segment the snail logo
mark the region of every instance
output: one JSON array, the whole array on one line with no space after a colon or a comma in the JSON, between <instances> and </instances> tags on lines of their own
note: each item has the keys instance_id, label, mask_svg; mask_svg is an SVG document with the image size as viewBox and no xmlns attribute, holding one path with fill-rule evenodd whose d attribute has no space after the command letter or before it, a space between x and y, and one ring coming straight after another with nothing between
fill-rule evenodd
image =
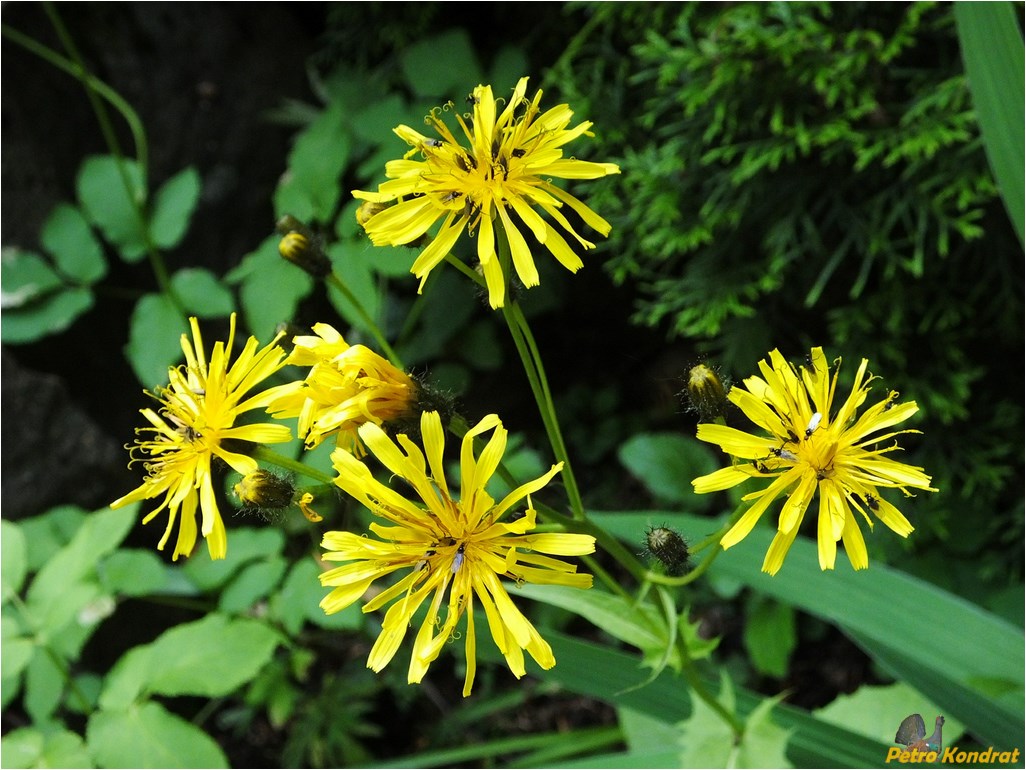
<instances>
[{"instance_id":1,"label":"snail logo","mask_svg":"<svg viewBox=\"0 0 1026 770\"><path fill-rule=\"evenodd\" d=\"M894 739L896 743L906 746L910 751L931 752L940 752L942 745L942 730L945 720L943 716L938 715L935 720L935 728L933 734L927 739L924 719L920 714L916 713L905 718L900 725Z\"/></svg>"},{"instance_id":2,"label":"snail logo","mask_svg":"<svg viewBox=\"0 0 1026 770\"><path fill-rule=\"evenodd\" d=\"M917 713L906 717L899 726L894 738L894 742L905 748L893 747L889 749L885 760L888 764L895 760L901 764L934 764L963 766L969 764L979 765L1019 763L1022 749L997 750L992 746L982 750L962 750L955 746L943 748L942 729L946 719L939 715L935 718L934 732L929 736L926 735L926 725L922 716Z\"/></svg>"}]
</instances>

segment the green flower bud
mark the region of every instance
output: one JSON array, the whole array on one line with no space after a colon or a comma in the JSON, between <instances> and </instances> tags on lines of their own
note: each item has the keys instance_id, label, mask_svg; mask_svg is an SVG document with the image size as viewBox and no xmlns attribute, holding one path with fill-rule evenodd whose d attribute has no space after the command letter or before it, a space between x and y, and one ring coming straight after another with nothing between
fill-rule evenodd
<instances>
[{"instance_id":1,"label":"green flower bud","mask_svg":"<svg viewBox=\"0 0 1026 770\"><path fill-rule=\"evenodd\" d=\"M646 549L648 553L662 563L668 575L675 577L679 577L690 571L690 554L687 543L682 536L673 530L666 527L650 527L646 534Z\"/></svg>"}]
</instances>

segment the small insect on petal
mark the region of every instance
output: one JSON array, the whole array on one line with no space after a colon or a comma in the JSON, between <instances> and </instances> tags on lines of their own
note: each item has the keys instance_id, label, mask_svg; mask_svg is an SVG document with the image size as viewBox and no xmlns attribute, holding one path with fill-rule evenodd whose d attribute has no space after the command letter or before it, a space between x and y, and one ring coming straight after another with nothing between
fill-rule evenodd
<instances>
[{"instance_id":1,"label":"small insect on petal","mask_svg":"<svg viewBox=\"0 0 1026 770\"><path fill-rule=\"evenodd\" d=\"M781 459L793 462L796 462L800 459L795 454L788 450L780 448L771 449L771 454Z\"/></svg>"},{"instance_id":2,"label":"small insect on petal","mask_svg":"<svg viewBox=\"0 0 1026 770\"><path fill-rule=\"evenodd\" d=\"M805 438L808 439L818 428L822 420L822 414L819 412L815 412L811 417L805 432Z\"/></svg>"},{"instance_id":3,"label":"small insect on petal","mask_svg":"<svg viewBox=\"0 0 1026 770\"><path fill-rule=\"evenodd\" d=\"M454 574L458 572L462 565L465 557L465 544L460 544L457 550L452 563L452 571Z\"/></svg>"}]
</instances>

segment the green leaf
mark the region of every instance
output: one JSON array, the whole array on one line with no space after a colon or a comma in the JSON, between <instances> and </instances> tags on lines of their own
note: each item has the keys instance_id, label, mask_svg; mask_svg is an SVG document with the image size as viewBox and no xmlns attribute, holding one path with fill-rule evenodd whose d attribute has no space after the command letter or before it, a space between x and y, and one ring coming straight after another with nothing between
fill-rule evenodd
<instances>
[{"instance_id":1,"label":"green leaf","mask_svg":"<svg viewBox=\"0 0 1026 770\"><path fill-rule=\"evenodd\" d=\"M44 647L37 646L25 670L24 699L25 708L34 723L46 722L57 709L64 689L65 673Z\"/></svg>"},{"instance_id":2,"label":"green leaf","mask_svg":"<svg viewBox=\"0 0 1026 770\"><path fill-rule=\"evenodd\" d=\"M292 319L300 301L309 294L313 286L313 279L307 274L281 258L278 251L279 236L271 236L263 241L257 250L245 256L240 264L224 277L229 284L241 284L241 304L247 327L260 339L269 339L280 322Z\"/></svg>"},{"instance_id":3,"label":"green leaf","mask_svg":"<svg viewBox=\"0 0 1026 770\"><path fill-rule=\"evenodd\" d=\"M44 566L59 549L71 541L82 525L89 513L77 506L69 505L62 505L53 508L41 515L20 521L19 526L23 529L27 546L28 568L30 572L37 571Z\"/></svg>"},{"instance_id":4,"label":"green leaf","mask_svg":"<svg viewBox=\"0 0 1026 770\"><path fill-rule=\"evenodd\" d=\"M5 735L0 741L0 765L5 768L94 768L92 760L81 737L77 734L66 730L45 733L34 728L20 728Z\"/></svg>"},{"instance_id":5,"label":"green leaf","mask_svg":"<svg viewBox=\"0 0 1026 770\"><path fill-rule=\"evenodd\" d=\"M281 557L273 557L245 566L220 596L219 607L225 613L243 613L249 610L258 602L265 600L279 583L288 563Z\"/></svg>"},{"instance_id":6,"label":"green leaf","mask_svg":"<svg viewBox=\"0 0 1026 770\"><path fill-rule=\"evenodd\" d=\"M355 249L339 242L327 248L327 253L333 264L334 271L368 316L373 320L379 318L383 301L382 292L374 276L371 264L375 255L368 250ZM366 332L370 331L367 324L352 302L332 284L328 284L328 296L333 306L348 323L361 329Z\"/></svg>"},{"instance_id":7,"label":"green leaf","mask_svg":"<svg viewBox=\"0 0 1026 770\"><path fill-rule=\"evenodd\" d=\"M142 172L137 162L127 159L119 160L112 156L91 156L82 163L76 181L77 194L81 207L89 219L118 250L124 260L130 262L137 262L145 255L147 247L145 225L139 213L145 210L146 193Z\"/></svg>"},{"instance_id":8,"label":"green leaf","mask_svg":"<svg viewBox=\"0 0 1026 770\"><path fill-rule=\"evenodd\" d=\"M21 344L35 341L49 335L62 332L72 324L77 317L91 308L94 300L91 291L87 288L65 286L61 279L49 264L38 255L13 248L4 248L0 256L3 290L2 294L3 322L0 326L3 342L10 344Z\"/></svg>"},{"instance_id":9,"label":"green leaf","mask_svg":"<svg viewBox=\"0 0 1026 770\"><path fill-rule=\"evenodd\" d=\"M294 636L299 632L305 620L309 620L319 627L334 630L354 630L360 628L364 621L364 617L358 605L354 604L342 611L328 616L319 605L328 590L320 585L319 578L321 570L314 558L305 558L296 562L279 591L271 599L271 616L279 619L287 633Z\"/></svg>"},{"instance_id":10,"label":"green leaf","mask_svg":"<svg viewBox=\"0 0 1026 770\"><path fill-rule=\"evenodd\" d=\"M689 510L706 510L712 502L708 495L696 495L691 484L691 479L715 471L715 463L709 450L695 439L677 433L635 434L620 447L618 454L621 463L658 499L685 504Z\"/></svg>"},{"instance_id":11,"label":"green leaf","mask_svg":"<svg viewBox=\"0 0 1026 770\"><path fill-rule=\"evenodd\" d=\"M20 526L8 520L1 520L0 525L0 575L2 577L2 601L7 602L11 596L16 594L20 591L27 572L27 547L24 534Z\"/></svg>"},{"instance_id":12,"label":"green leaf","mask_svg":"<svg viewBox=\"0 0 1026 770\"><path fill-rule=\"evenodd\" d=\"M884 686L864 685L850 695L842 693L828 705L813 712L818 718L876 740L890 743L903 717L911 713L940 714L941 709L903 681ZM958 720L948 717L943 730L948 743L963 732L964 727ZM895 722L897 714L903 715Z\"/></svg>"},{"instance_id":13,"label":"green leaf","mask_svg":"<svg viewBox=\"0 0 1026 770\"><path fill-rule=\"evenodd\" d=\"M643 651L646 665L654 665L665 658L666 664L678 670L681 663L679 650L673 648L667 656L667 648L671 638L665 617L649 604L636 605L627 599L597 590L583 590L563 586L526 584L517 588L515 594L569 610L586 619L610 635ZM683 616L678 629L688 644L689 653L694 660L708 657L717 644L716 640L699 640L693 629Z\"/></svg>"},{"instance_id":14,"label":"green leaf","mask_svg":"<svg viewBox=\"0 0 1026 770\"><path fill-rule=\"evenodd\" d=\"M156 194L151 221L151 232L155 245L164 249L171 249L178 245L186 233L200 196L201 186L200 176L194 167L188 167L164 183Z\"/></svg>"},{"instance_id":15,"label":"green leaf","mask_svg":"<svg viewBox=\"0 0 1026 770\"><path fill-rule=\"evenodd\" d=\"M229 316L235 309L234 296L220 281L214 273L203 268L187 268L178 271L171 277L171 285L187 312L200 318L221 318Z\"/></svg>"},{"instance_id":16,"label":"green leaf","mask_svg":"<svg viewBox=\"0 0 1026 770\"><path fill-rule=\"evenodd\" d=\"M204 549L188 560L181 569L182 573L201 590L210 591L225 584L246 564L256 559L266 559L280 555L284 545L284 537L280 529L274 528L255 529L251 528L238 528L230 531L228 552L225 559L215 561L210 559L208 551Z\"/></svg>"},{"instance_id":17,"label":"green leaf","mask_svg":"<svg viewBox=\"0 0 1026 770\"><path fill-rule=\"evenodd\" d=\"M288 158L288 169L274 194L275 213L279 217L289 213L306 223L330 221L341 198L340 177L348 161L350 139L345 124L345 113L341 104L332 104L298 136Z\"/></svg>"},{"instance_id":18,"label":"green leaf","mask_svg":"<svg viewBox=\"0 0 1026 770\"><path fill-rule=\"evenodd\" d=\"M490 69L491 74L488 81L492 84L497 96L506 88L512 89L516 84L529 70L529 64L523 49L516 46L503 46L495 56Z\"/></svg>"},{"instance_id":19,"label":"green leaf","mask_svg":"<svg viewBox=\"0 0 1026 770\"><path fill-rule=\"evenodd\" d=\"M53 257L58 268L66 275L76 280L86 283L94 283L104 277L107 271L107 266L102 247L81 211L76 207L62 202L53 209L43 226L40 235L40 243Z\"/></svg>"},{"instance_id":20,"label":"green leaf","mask_svg":"<svg viewBox=\"0 0 1026 770\"><path fill-rule=\"evenodd\" d=\"M1022 244L1026 244L1026 185L1023 173L1026 157L1024 145L1023 126L1026 121L1026 85L1023 80L1026 61L1022 32L1018 24L1015 6L1008 2L991 2L985 3L955 2L954 11L963 58L989 164L1001 191L1005 206Z\"/></svg>"},{"instance_id":21,"label":"green leaf","mask_svg":"<svg viewBox=\"0 0 1026 770\"><path fill-rule=\"evenodd\" d=\"M528 673L541 680L573 692L596 698L652 716L671 724L685 720L692 712L693 696L678 676L666 670L644 688L634 689L643 678L635 655L575 638L550 629L541 629L542 635L551 646L556 660L556 666L544 672L530 660L527 664ZM781 727L792 731L788 744L788 760L798 767L877 767L886 755L888 745L813 718L808 712L785 704L774 706L774 719ZM737 693L738 714L745 718L766 701L764 697L739 689ZM503 658L493 644L478 644L478 661L489 661L504 665ZM706 686L715 689L715 682L703 677Z\"/></svg>"},{"instance_id":22,"label":"green leaf","mask_svg":"<svg viewBox=\"0 0 1026 770\"><path fill-rule=\"evenodd\" d=\"M12 638L5 638L0 649L0 660L2 660L2 669L5 682L19 678L32 658L36 645L33 639L26 637L16 637Z\"/></svg>"},{"instance_id":23,"label":"green leaf","mask_svg":"<svg viewBox=\"0 0 1026 770\"><path fill-rule=\"evenodd\" d=\"M68 595L81 579L95 577L97 564L107 554L116 549L135 523L138 505L131 505L121 509L102 509L86 518L72 540L48 561L40 570L31 584L27 593L27 605L35 613L43 614L51 606L62 606L67 604ZM98 587L93 586L94 593L98 593Z\"/></svg>"},{"instance_id":24,"label":"green leaf","mask_svg":"<svg viewBox=\"0 0 1026 770\"><path fill-rule=\"evenodd\" d=\"M416 95L424 98L451 98L459 103L481 79L481 71L467 32L462 29L454 29L437 36L414 44L404 49L400 55L400 65L404 75ZM505 91L496 94L506 96Z\"/></svg>"},{"instance_id":25,"label":"green leaf","mask_svg":"<svg viewBox=\"0 0 1026 770\"><path fill-rule=\"evenodd\" d=\"M119 549L103 562L101 573L104 588L110 592L128 596L143 596L161 591L169 582L168 570L163 561L152 551L137 549Z\"/></svg>"},{"instance_id":26,"label":"green leaf","mask_svg":"<svg viewBox=\"0 0 1026 770\"><path fill-rule=\"evenodd\" d=\"M761 572L762 560L774 534L769 526L757 526L743 541L719 556L709 571L710 577L725 576L839 626L872 656L896 672L911 685L968 726L969 730L988 743L1014 745L1021 741L1024 658L1024 631L965 600L883 564L873 563L868 570L855 573L842 555L835 571L820 571L815 541L799 536L792 545L782 570L773 577ZM652 515L671 516L683 528L709 532L714 524L709 519L686 514L636 512L625 514L601 513L604 527L625 538ZM914 619L909 617L909 608L914 608Z\"/></svg>"},{"instance_id":27,"label":"green leaf","mask_svg":"<svg viewBox=\"0 0 1026 770\"><path fill-rule=\"evenodd\" d=\"M182 358L181 334L188 331L186 324L179 311L167 297L161 294L148 294L138 300L131 315L129 341L125 348L125 355L141 384L149 388L168 382L167 369Z\"/></svg>"},{"instance_id":28,"label":"green leaf","mask_svg":"<svg viewBox=\"0 0 1026 770\"><path fill-rule=\"evenodd\" d=\"M228 768L228 759L216 742L196 726L169 712L160 704L147 702L124 710L114 711L100 711L92 715L88 724L86 736L90 752L101 767L147 768L188 767Z\"/></svg>"},{"instance_id":29,"label":"green leaf","mask_svg":"<svg viewBox=\"0 0 1026 770\"><path fill-rule=\"evenodd\" d=\"M797 642L795 614L790 606L762 597L756 597L748 609L744 633L744 642L754 668L761 674L781 678L787 673L788 662Z\"/></svg>"},{"instance_id":30,"label":"green leaf","mask_svg":"<svg viewBox=\"0 0 1026 770\"><path fill-rule=\"evenodd\" d=\"M37 300L51 294L63 285L59 276L49 263L37 254L14 247L5 247L2 251L2 258L3 308L6 316L8 310L22 308Z\"/></svg>"},{"instance_id":31,"label":"green leaf","mask_svg":"<svg viewBox=\"0 0 1026 770\"><path fill-rule=\"evenodd\" d=\"M171 628L149 645L138 646L122 656L109 675L100 700L101 707L109 709L124 708L142 694L191 695L217 697L229 694L253 677L271 657L282 637L265 624L249 619L231 619L221 614L213 613L200 620Z\"/></svg>"}]
</instances>

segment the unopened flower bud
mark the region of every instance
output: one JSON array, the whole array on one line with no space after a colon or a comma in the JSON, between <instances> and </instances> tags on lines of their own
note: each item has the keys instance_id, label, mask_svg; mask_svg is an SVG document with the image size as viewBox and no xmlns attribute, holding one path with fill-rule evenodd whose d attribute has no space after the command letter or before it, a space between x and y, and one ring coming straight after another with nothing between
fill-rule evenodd
<instances>
[{"instance_id":1,"label":"unopened flower bud","mask_svg":"<svg viewBox=\"0 0 1026 770\"><path fill-rule=\"evenodd\" d=\"M274 510L284 508L291 505L295 491L295 487L289 479L278 476L266 470L258 469L242 478L234 487L234 491L244 507Z\"/></svg>"},{"instance_id":2,"label":"unopened flower bud","mask_svg":"<svg viewBox=\"0 0 1026 770\"><path fill-rule=\"evenodd\" d=\"M292 231L283 236L279 244L279 252L283 258L299 267L315 278L323 278L331 272L331 263L312 236L296 231Z\"/></svg>"},{"instance_id":3,"label":"unopened flower bud","mask_svg":"<svg viewBox=\"0 0 1026 770\"><path fill-rule=\"evenodd\" d=\"M720 378L714 370L705 364L699 364L690 369L687 382L687 392L691 405L699 415L702 422L711 422L724 416L727 400L724 386Z\"/></svg>"},{"instance_id":4,"label":"unopened flower bud","mask_svg":"<svg viewBox=\"0 0 1026 770\"><path fill-rule=\"evenodd\" d=\"M690 569L690 553L686 542L680 534L666 527L650 527L646 534L646 544L647 552L657 559L664 567L669 576L677 577L686 574Z\"/></svg>"}]
</instances>

